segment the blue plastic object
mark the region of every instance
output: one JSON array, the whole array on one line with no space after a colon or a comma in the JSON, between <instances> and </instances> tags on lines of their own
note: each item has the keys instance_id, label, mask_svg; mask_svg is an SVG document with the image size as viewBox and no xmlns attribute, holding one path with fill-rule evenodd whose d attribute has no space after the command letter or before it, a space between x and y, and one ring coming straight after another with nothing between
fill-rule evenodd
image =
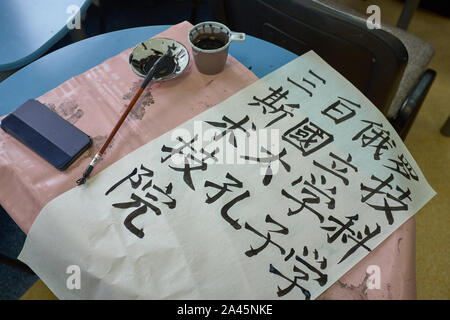
<instances>
[{"instance_id":1,"label":"blue plastic object","mask_svg":"<svg viewBox=\"0 0 450 320\"><path fill-rule=\"evenodd\" d=\"M1 0L0 5L0 71L16 69L25 65L40 57L57 42L67 34L69 30L67 24L68 21L78 7L81 15L89 6L92 0Z\"/></svg>"}]
</instances>

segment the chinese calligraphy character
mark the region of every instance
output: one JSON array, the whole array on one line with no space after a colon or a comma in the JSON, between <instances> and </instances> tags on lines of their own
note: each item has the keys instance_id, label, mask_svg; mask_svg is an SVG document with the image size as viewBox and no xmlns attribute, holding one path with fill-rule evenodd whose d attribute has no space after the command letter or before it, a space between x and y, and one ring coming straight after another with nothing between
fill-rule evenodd
<instances>
[{"instance_id":1,"label":"chinese calligraphy character","mask_svg":"<svg viewBox=\"0 0 450 320\"><path fill-rule=\"evenodd\" d=\"M314 165L331 174L341 179L345 186L349 184L349 180L344 175L348 173L348 168L351 168L354 172L358 172L358 168L351 164L350 163L352 159L351 154L348 155L346 160L343 159L331 152L330 151L329 155L332 159L332 161L331 168L327 167L320 163L315 160L313 160L313 165ZM338 163L342 166L343 163L344 167L338 167L337 162Z\"/></svg>"},{"instance_id":2,"label":"chinese calligraphy character","mask_svg":"<svg viewBox=\"0 0 450 320\"><path fill-rule=\"evenodd\" d=\"M341 123L351 118L356 114L355 110L347 106L350 104L360 109L360 105L352 102L348 100L341 97L337 97L340 98L335 102L325 109L320 112L333 120L337 124Z\"/></svg>"},{"instance_id":3,"label":"chinese calligraphy character","mask_svg":"<svg viewBox=\"0 0 450 320\"><path fill-rule=\"evenodd\" d=\"M205 202L210 204L216 201L220 198L227 192L232 192L231 187L242 189L243 187L243 183L234 177L229 173L225 174L227 179L232 181L232 183L223 183L223 186L210 181L206 181L204 185L206 187L210 187L220 190L212 197L208 194L206 194L207 198ZM228 212L234 205L243 200L250 197L250 193L247 189L245 192L234 198L224 205L221 210L221 214L225 221L226 221L238 231L242 226L238 223L239 219L233 219L229 216Z\"/></svg>"},{"instance_id":4,"label":"chinese calligraphy character","mask_svg":"<svg viewBox=\"0 0 450 320\"><path fill-rule=\"evenodd\" d=\"M271 232L281 233L279 234L287 235L289 232L288 228L284 226L276 221L269 215L267 215L265 221L265 222L274 224L280 227L278 230L270 230L268 231L266 236L265 236L255 229L249 224L246 221L245 225L245 229L252 231L252 232L266 240L265 243L258 248L254 249L251 245L249 250L244 253L249 257L255 256L256 255L268 246L269 242L270 243L274 245L279 249L281 254L284 255L286 250L279 245L271 240Z\"/></svg>"},{"instance_id":5,"label":"chinese calligraphy character","mask_svg":"<svg viewBox=\"0 0 450 320\"><path fill-rule=\"evenodd\" d=\"M229 134L229 143L235 147L236 149L237 145L236 137L234 131L234 130L238 129L242 131L246 134L247 138L249 136L249 132L248 132L241 126L244 124L249 121L249 117L245 116L244 118L237 122L235 122L227 117L223 115L222 120L225 122L221 122L205 121L205 122L217 128L222 128L227 129L218 134L219 135L214 135L214 140L216 141L222 138L228 134Z\"/></svg>"},{"instance_id":6,"label":"chinese calligraphy character","mask_svg":"<svg viewBox=\"0 0 450 320\"><path fill-rule=\"evenodd\" d=\"M398 160L393 159L389 159L389 161L393 162L396 166L395 168L384 165L384 167L388 168L394 171L399 173L404 177L409 180L412 179L418 181L418 176L415 170L414 170L409 162L403 154L402 154L398 156Z\"/></svg>"},{"instance_id":7,"label":"chinese calligraphy character","mask_svg":"<svg viewBox=\"0 0 450 320\"><path fill-rule=\"evenodd\" d=\"M287 153L285 148L277 155L272 154L270 151L261 146L261 152L267 153L269 157L259 157L245 156L241 156L243 159L255 161L261 163L268 163L268 166L266 170L265 176L263 179L263 185L267 186L268 185L269 185L272 179L273 175L273 173L271 167L271 163L275 161L279 161L287 172L290 172L290 165L283 160L282 159Z\"/></svg>"},{"instance_id":8,"label":"chinese calligraphy character","mask_svg":"<svg viewBox=\"0 0 450 320\"><path fill-rule=\"evenodd\" d=\"M326 80L319 76L311 70L310 71L309 69L308 74L314 78L309 80L305 78L302 79L302 83L306 83L303 87L300 83L296 82L288 77L287 76L287 81L293 84L304 91L311 97L313 96L313 93L309 90L316 89L316 82L314 81L319 80L322 84L326 85ZM308 89L305 87L307 84L310 89Z\"/></svg>"},{"instance_id":9,"label":"chinese calligraphy character","mask_svg":"<svg viewBox=\"0 0 450 320\"><path fill-rule=\"evenodd\" d=\"M295 276L293 280L288 278L284 275L276 268L271 263L269 268L269 272L277 275L291 283L286 288L282 289L278 286L277 295L280 297L286 295L296 287L300 289L305 297L308 301L311 297L310 291L303 287L297 282L300 280L305 281L309 281L311 274L316 274L319 278L314 279L320 286L324 286L328 281L328 275L322 272L324 270L327 268L327 260L324 256L319 262L319 254L317 250L313 251L313 258L314 262L308 262L307 257L309 256L309 252L308 248L304 245L303 252L303 257L299 255L295 256L296 261L302 264L308 271L303 270L295 264L292 270L300 275ZM312 264L317 264L320 266L317 268Z\"/></svg>"},{"instance_id":10,"label":"chinese calligraphy character","mask_svg":"<svg viewBox=\"0 0 450 320\"><path fill-rule=\"evenodd\" d=\"M407 199L412 202L410 189L408 188L405 192L401 187L397 185L395 190L399 192L397 196L390 192L382 191L386 188L392 190L391 182L393 181L393 175L391 174L387 179L383 180L373 175L371 177L372 181L377 181L379 184L375 187L366 186L361 183L361 191L367 191L366 195L361 195L361 202L365 202L371 207L376 210L384 212L388 222L390 225L394 222L393 215L393 211L404 211L408 209L408 206L403 200ZM378 204L370 203L366 202L376 195L382 195L383 205ZM379 200L374 202L379 203Z\"/></svg>"},{"instance_id":11,"label":"chinese calligraphy character","mask_svg":"<svg viewBox=\"0 0 450 320\"><path fill-rule=\"evenodd\" d=\"M202 148L200 152L196 150L193 146L194 142L198 140L198 135L196 135L188 142L184 141L183 137L177 137L177 139L182 145L178 147L168 147L165 145L163 145L161 151L170 154L165 157L161 157L161 163L163 163L170 159L175 155L181 155L185 164L180 167L177 167L169 165L170 168L176 171L183 172L183 180L193 191L195 188L192 178L191 172L194 171L199 170L203 171L207 170L207 163L204 161L207 159L213 158L216 150L211 153L208 153ZM197 153L207 154L201 159L197 158Z\"/></svg>"},{"instance_id":12,"label":"chinese calligraphy character","mask_svg":"<svg viewBox=\"0 0 450 320\"><path fill-rule=\"evenodd\" d=\"M122 209L137 208L127 216L124 222L125 227L139 238L144 238L144 233L143 228L138 228L133 224L133 220L139 216L146 213L148 209L152 210L157 215L161 215L161 210L157 205L159 201L170 209L174 209L176 206L176 200L171 197L172 189L172 185L171 183L164 189L153 183L153 171L148 169L141 164L140 169L144 171L144 173L138 173L137 167L128 175L120 180L111 187L108 190L104 195L107 196L118 187L126 181L129 181L132 188L134 190L138 189L143 183L143 177L147 177L148 181L139 189L142 191L148 190L148 188L152 188L152 190L146 192L145 197L143 198L139 196L134 192L132 192L130 198L133 201L112 204L113 207ZM162 195L166 201L162 201L160 195ZM137 175L137 179L132 179L132 178ZM155 193L151 193L151 191L156 191Z\"/></svg>"},{"instance_id":13,"label":"chinese calligraphy character","mask_svg":"<svg viewBox=\"0 0 450 320\"><path fill-rule=\"evenodd\" d=\"M271 93L266 97L261 99L254 96L253 100L257 102L248 103L248 105L255 106L261 106L264 115L267 114L267 109L269 114L274 114L279 116L272 120L265 126L266 128L277 122L287 116L293 117L294 115L292 112L295 109L299 109L301 105L297 104L281 104L277 107L278 106L274 106L282 99L287 100L287 96L290 90L283 91L282 93L283 89L281 86L275 90L269 86ZM291 109L291 112L285 109L285 106Z\"/></svg>"},{"instance_id":14,"label":"chinese calligraphy character","mask_svg":"<svg viewBox=\"0 0 450 320\"><path fill-rule=\"evenodd\" d=\"M316 180L315 176L311 174L311 180L309 181L306 180L303 182L304 186L301 191L302 195L307 195L302 198L303 199L299 199L290 194L284 189L281 190L282 195L289 199L301 205L296 211L289 208L288 216L296 214L302 211L306 208L311 212L316 215L321 224L324 220L323 215L309 205L310 204L316 205L320 203L322 198L329 199L326 203L328 209L335 209L335 200L332 196L336 194L336 187L328 188L322 190L316 186ZM300 183L304 179L301 177L294 182L296 184ZM322 186L326 183L326 180L321 179Z\"/></svg>"},{"instance_id":15,"label":"chinese calligraphy character","mask_svg":"<svg viewBox=\"0 0 450 320\"><path fill-rule=\"evenodd\" d=\"M298 124L288 130L283 134L282 139L286 141L302 152L302 155L306 157L307 156L322 148L328 144L334 141L333 136L317 126L313 123L309 121L309 118L306 118Z\"/></svg>"},{"instance_id":16,"label":"chinese calligraphy character","mask_svg":"<svg viewBox=\"0 0 450 320\"><path fill-rule=\"evenodd\" d=\"M352 139L354 141L361 139L362 147L370 146L375 148L374 157L375 160L379 160L383 150L386 150L390 148L396 147L395 141L390 138L390 132L381 128L384 126L380 123L376 123L371 121L365 120L361 121L369 124L369 125L356 134Z\"/></svg>"}]
</instances>

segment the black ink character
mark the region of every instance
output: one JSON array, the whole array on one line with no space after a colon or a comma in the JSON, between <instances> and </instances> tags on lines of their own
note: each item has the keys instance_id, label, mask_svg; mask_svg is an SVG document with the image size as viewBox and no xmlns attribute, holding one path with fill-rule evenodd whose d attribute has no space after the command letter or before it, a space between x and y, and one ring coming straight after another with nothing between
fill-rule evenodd
<instances>
[{"instance_id":1,"label":"black ink character","mask_svg":"<svg viewBox=\"0 0 450 320\"><path fill-rule=\"evenodd\" d=\"M213 182L209 181L205 181L204 187L211 187L219 190L215 195L211 196L209 194L205 194L207 198L205 202L210 204L216 201L220 198L227 192L232 192L231 188L243 189L243 183L234 177L229 173L225 174L227 179L232 181L232 183L223 183L223 185L219 185ZM234 220L229 216L228 211L237 203L249 197L250 197L250 192L247 190L238 196L231 200L223 206L221 210L221 214L225 221L226 221L238 231L242 226L238 223L239 219Z\"/></svg>"},{"instance_id":2,"label":"black ink character","mask_svg":"<svg viewBox=\"0 0 450 320\"><path fill-rule=\"evenodd\" d=\"M305 260L308 256L309 254L308 249L305 245L304 247L303 252L303 258L298 255L294 256L296 260L301 263L308 268L311 272L315 273L318 277L318 278L312 280L319 282L317 283L321 286L323 286L327 283L328 279L328 278L327 274L322 273L320 270L323 270L327 268L327 260L324 256L319 262L319 254L316 248L313 252L313 254L314 262L318 264L319 264L319 269L315 267L310 263L309 263Z\"/></svg>"},{"instance_id":3,"label":"black ink character","mask_svg":"<svg viewBox=\"0 0 450 320\"><path fill-rule=\"evenodd\" d=\"M345 176L348 172L348 168L351 168L354 172L358 172L358 168L351 164L352 158L351 154L348 154L346 161L330 151L329 155L332 159L331 166L325 166L317 161L313 160L314 165L331 174L342 180L345 186L349 184L349 180ZM338 168L338 162L340 166Z\"/></svg>"},{"instance_id":4,"label":"black ink character","mask_svg":"<svg viewBox=\"0 0 450 320\"><path fill-rule=\"evenodd\" d=\"M168 166L172 169L179 172L183 172L183 180L192 190L196 190L192 179L191 171L203 171L207 170L207 166L206 159L215 159L217 162L215 155L218 150L217 148L211 152L206 152L203 148L199 151L196 150L193 145L198 139L198 135L195 135L191 140L187 142L181 137L177 137L177 139L181 144L181 146L175 147L168 147L165 145L163 145L161 151L170 154L165 157L161 157L161 163L164 163L175 155L181 155L184 161L184 165L180 167L176 167L171 165ZM198 158L199 154L201 154L201 159Z\"/></svg>"},{"instance_id":5,"label":"black ink character","mask_svg":"<svg viewBox=\"0 0 450 320\"><path fill-rule=\"evenodd\" d=\"M356 237L355 239L355 237L351 235L347 235L348 239L350 239L355 242L355 245L348 250L338 263L338 264L342 262L355 252L360 248L363 248L370 252L371 252L371 249L364 244L373 238L381 232L381 228L377 223L375 228L372 232L367 225L365 225L364 230L364 237L360 231L357 232Z\"/></svg>"},{"instance_id":6,"label":"black ink character","mask_svg":"<svg viewBox=\"0 0 450 320\"><path fill-rule=\"evenodd\" d=\"M295 115L292 112L286 110L285 107L290 108L292 110L301 108L299 104L281 104L277 107L278 106L274 106L282 99L287 100L288 90L282 92L283 88L281 86L275 90L270 87L268 88L271 92L269 95L261 99L254 96L253 100L257 102L248 103L248 105L253 106L261 106L263 114L274 114L278 116L272 120L265 126L266 128L279 121L288 115L292 117Z\"/></svg>"},{"instance_id":7,"label":"black ink character","mask_svg":"<svg viewBox=\"0 0 450 320\"><path fill-rule=\"evenodd\" d=\"M346 223L341 222L341 221L334 217L330 215L328 218L328 220L334 223L339 226L339 228L335 226L321 227L321 229L331 232L335 232L332 234L327 234L327 241L328 243L332 243L341 236L341 241L346 244L348 240L347 235L345 232L349 232L354 237L356 233L351 228L354 224L354 222L358 220L359 217L357 213L356 215L352 216L346 217L347 221Z\"/></svg>"},{"instance_id":8,"label":"black ink character","mask_svg":"<svg viewBox=\"0 0 450 320\"><path fill-rule=\"evenodd\" d=\"M368 224L364 226L364 235L359 231L355 231L352 227L359 218L358 213L353 216L344 217L348 220L343 222L336 218L330 215L327 219L336 225L326 226L321 226L321 229L328 231L327 238L327 243L333 243L340 237L342 243L347 244L349 240L353 241L356 244L348 250L338 263L340 263L346 259L358 249L363 248L370 252L372 250L365 244L370 240L381 232L381 228L377 223L374 230L370 231Z\"/></svg>"},{"instance_id":9,"label":"black ink character","mask_svg":"<svg viewBox=\"0 0 450 320\"><path fill-rule=\"evenodd\" d=\"M236 148L237 146L236 136L235 135L234 130L238 129L244 132L247 137L251 134L241 126L249 121L249 117L245 116L244 118L237 122L235 122L224 115L222 118L223 122L204 121L213 127L226 129L219 134L214 136L214 142L224 137L229 133L229 143Z\"/></svg>"},{"instance_id":10,"label":"black ink character","mask_svg":"<svg viewBox=\"0 0 450 320\"><path fill-rule=\"evenodd\" d=\"M278 297L281 297L287 294L291 291L296 287L298 287L301 291L305 298L305 300L309 300L311 299L311 295L309 291L297 283L298 280L307 280L308 278L308 274L294 265L293 270L294 272L302 274L299 276L295 276L293 280L290 279L284 275L277 269L271 264L270 265L269 272L277 275L290 282L290 285L283 289L282 289L278 286L277 285L278 290L277 293Z\"/></svg>"},{"instance_id":11,"label":"black ink character","mask_svg":"<svg viewBox=\"0 0 450 320\"><path fill-rule=\"evenodd\" d=\"M369 124L369 125L356 134L352 139L354 141L361 139L362 147L364 148L368 146L375 148L374 157L375 160L380 160L380 156L382 155L382 151L387 149L396 147L395 141L391 139L389 131L381 129L383 127L382 123L376 123L371 121L365 120L361 121Z\"/></svg>"},{"instance_id":12,"label":"black ink character","mask_svg":"<svg viewBox=\"0 0 450 320\"><path fill-rule=\"evenodd\" d=\"M106 190L105 196L106 196L113 191L119 186L123 183L128 180L129 181L132 188L135 189L139 187L141 185L142 181L142 177L145 177L152 178L154 174L152 170L148 169L141 164L141 165L140 169L144 171L144 173L139 173L138 175L138 169L134 168L131 173L116 183L107 191ZM152 180L150 178L149 181L143 186L142 191L143 191L148 188L152 184ZM135 180L131 179L137 174L137 179Z\"/></svg>"},{"instance_id":13,"label":"black ink character","mask_svg":"<svg viewBox=\"0 0 450 320\"><path fill-rule=\"evenodd\" d=\"M149 201L153 201L156 202L160 199L156 196L148 191L144 197L150 200L145 200L138 196L134 193L132 193L130 198L134 201L119 203L114 203L113 206L120 209L137 208L127 216L124 222L125 227L138 237L143 239L144 235L143 228L138 228L133 224L133 220L140 215L145 214L149 208L157 215L161 215L161 210L156 206ZM169 184L164 190L159 187L155 185L153 187L158 193L162 194L170 200L168 201L164 202L160 201L164 204L170 209L175 208L176 204L176 200L170 196L172 189L172 184Z\"/></svg>"},{"instance_id":14,"label":"black ink character","mask_svg":"<svg viewBox=\"0 0 450 320\"><path fill-rule=\"evenodd\" d=\"M290 172L291 167L290 166L290 165L283 160L282 159L287 153L285 147L279 154L275 155L273 154L268 150L261 146L261 151L269 155L266 157L241 156L241 158L248 160L255 161L259 163L268 163L268 166L267 166L265 175L263 179L263 185L265 186L269 185L271 181L273 176L273 172L271 168L271 164L275 161L279 161L287 172Z\"/></svg>"},{"instance_id":15,"label":"black ink character","mask_svg":"<svg viewBox=\"0 0 450 320\"><path fill-rule=\"evenodd\" d=\"M361 195L361 202L364 202L375 210L384 212L388 222L390 225L394 223L393 214L394 211L403 211L408 210L408 206L403 200L407 199L412 202L410 189L408 188L405 192L401 187L397 185L395 190L400 194L397 196L389 192L384 191L382 190L387 188L390 190L394 189L391 184L393 180L393 175L391 174L387 179L383 180L373 175L371 177L372 180L378 182L378 186L374 187L365 186L362 182L360 188L363 193L363 191L368 192L364 195ZM375 197L375 195L381 195L382 200L384 204L378 204L381 202L379 198ZM371 203L366 202L374 197Z\"/></svg>"},{"instance_id":16,"label":"black ink character","mask_svg":"<svg viewBox=\"0 0 450 320\"><path fill-rule=\"evenodd\" d=\"M328 263L325 257L320 258L317 249L313 250L313 258L309 257L309 251L307 247L308 246L304 246L302 256L298 255L295 256L295 260L300 263L310 271L301 270L296 264L293 268L293 271L300 274L299 276L295 276L293 281L285 276L271 264L270 265L269 272L277 275L290 282L289 286L283 289L278 286L278 290L277 294L279 297L283 296L287 294L293 289L297 287L301 290L304 295L306 300L310 300L310 292L298 284L297 281L301 280L305 281L309 281L311 274L316 274L318 277L312 280L316 281L320 286L324 286L328 281L328 275L323 272L327 267ZM316 264L319 266L317 268L312 264ZM315 262L311 262L312 259ZM310 262L306 261L309 260Z\"/></svg>"},{"instance_id":17,"label":"black ink character","mask_svg":"<svg viewBox=\"0 0 450 320\"><path fill-rule=\"evenodd\" d=\"M133 190L140 189L140 191L148 190L143 198L139 196L134 192L132 192L130 198L133 201L117 203L113 203L113 207L122 209L137 208L137 209L131 212L126 218L124 222L125 227L139 238L144 238L144 233L143 228L137 228L133 223L134 218L146 213L148 209L152 210L156 215L161 215L161 210L157 205L159 202L166 206L170 209L174 209L176 206L176 200L171 197L172 189L172 185L171 183L166 187L164 189L153 183L153 171L146 168L141 164L140 168L144 173L138 173L137 167L128 175L120 180L105 192L105 196L109 195L109 194L122 184L128 180ZM166 201L159 199L161 193L166 200ZM143 179L145 176L147 179L145 185ZM157 195L150 193L150 191L154 191Z\"/></svg>"},{"instance_id":18,"label":"black ink character","mask_svg":"<svg viewBox=\"0 0 450 320\"><path fill-rule=\"evenodd\" d=\"M287 198L292 200L300 205L299 209L293 210L289 207L288 216L296 214L302 211L306 208L311 212L316 215L321 224L324 220L323 215L309 205L311 204L318 205L321 201L321 199L325 199L329 200L326 203L328 209L335 209L335 200L332 196L336 195L336 187L329 188L325 188L322 190L316 186L317 182L315 176L311 174L311 178L310 181L305 180L301 177L293 182L293 186L303 181L303 185L303 187L301 191L302 195L306 195L299 199L290 194L284 189L282 189L281 194ZM326 185L326 180L322 175L321 184Z\"/></svg>"},{"instance_id":19,"label":"black ink character","mask_svg":"<svg viewBox=\"0 0 450 320\"><path fill-rule=\"evenodd\" d=\"M287 81L293 84L304 91L312 98L313 94L311 90L315 89L317 85L317 80L323 84L324 85L326 84L326 80L319 76L311 70L309 70L308 73L309 76L309 80L305 78L302 79L302 84L306 85L304 86L300 84L301 83L296 82L288 77ZM310 90L306 89L307 86Z\"/></svg>"},{"instance_id":20,"label":"black ink character","mask_svg":"<svg viewBox=\"0 0 450 320\"><path fill-rule=\"evenodd\" d=\"M249 224L246 221L245 225L245 229L249 230L266 240L265 243L258 248L254 249L251 245L249 250L244 253L249 257L255 256L268 246L269 242L279 248L281 254L284 255L286 251L285 249L276 243L271 240L271 232L279 233L280 234L287 235L289 232L288 228L284 226L276 221L269 215L267 215L264 222L277 225L280 228L277 230L269 230L265 236L255 229Z\"/></svg>"},{"instance_id":21,"label":"black ink character","mask_svg":"<svg viewBox=\"0 0 450 320\"><path fill-rule=\"evenodd\" d=\"M341 97L337 97L340 98L335 102L325 109L320 112L333 120L337 124L341 123L351 118L356 114L355 110L349 107L349 104L360 109L360 105Z\"/></svg>"},{"instance_id":22,"label":"black ink character","mask_svg":"<svg viewBox=\"0 0 450 320\"><path fill-rule=\"evenodd\" d=\"M286 141L302 152L302 155L305 157L309 155L322 148L328 144L334 141L334 139L332 135L326 132L314 124L315 123L310 122L308 118L306 118L298 124L288 130L283 134L282 139Z\"/></svg>"},{"instance_id":23,"label":"black ink character","mask_svg":"<svg viewBox=\"0 0 450 320\"><path fill-rule=\"evenodd\" d=\"M384 167L388 168L394 171L399 173L404 177L409 180L412 179L418 181L419 179L417 174L415 170L414 170L409 162L403 154L402 154L398 156L399 161L394 159L387 159L392 162L397 166L395 168L384 165Z\"/></svg>"},{"instance_id":24,"label":"black ink character","mask_svg":"<svg viewBox=\"0 0 450 320\"><path fill-rule=\"evenodd\" d=\"M358 219L359 215L357 214L353 216L346 217L347 221L343 222L333 216L329 216L328 220L334 223L336 226L327 226L321 227L322 229L331 232L327 236L327 243L333 243L340 237L342 243L347 244L349 240L353 241L356 244L348 250L338 263L340 263L346 259L358 249L363 248L370 252L372 250L365 244L370 240L381 232L381 227L377 224L374 230L371 232L367 224L364 227L364 235L359 231L355 231L352 227Z\"/></svg>"}]
</instances>

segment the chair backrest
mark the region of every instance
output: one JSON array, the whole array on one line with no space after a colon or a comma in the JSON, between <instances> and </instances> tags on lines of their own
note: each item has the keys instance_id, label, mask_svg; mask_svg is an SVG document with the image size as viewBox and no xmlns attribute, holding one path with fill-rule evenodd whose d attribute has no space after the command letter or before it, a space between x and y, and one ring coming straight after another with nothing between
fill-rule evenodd
<instances>
[{"instance_id":1,"label":"chair backrest","mask_svg":"<svg viewBox=\"0 0 450 320\"><path fill-rule=\"evenodd\" d=\"M229 26L231 30L243 32L278 45L299 55L308 51L313 50L357 87L364 94L385 114L397 90L405 67L408 61L408 53L402 42L391 34L380 29L370 30L364 22L345 13L333 9L320 3L310 0L209 0L212 18Z\"/></svg>"}]
</instances>

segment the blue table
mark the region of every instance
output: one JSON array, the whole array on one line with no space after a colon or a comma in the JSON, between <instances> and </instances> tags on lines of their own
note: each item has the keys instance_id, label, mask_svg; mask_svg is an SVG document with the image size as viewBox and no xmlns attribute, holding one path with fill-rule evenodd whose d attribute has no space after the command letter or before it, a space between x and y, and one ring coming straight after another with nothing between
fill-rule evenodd
<instances>
[{"instance_id":1,"label":"blue table","mask_svg":"<svg viewBox=\"0 0 450 320\"><path fill-rule=\"evenodd\" d=\"M51 90L72 77L82 73L128 48L133 47L139 43L152 37L171 26L151 26L147 27L132 28L109 33L86 39L60 49L49 54L23 68L12 75L0 84L0 116L11 112L30 98L36 98ZM254 72L258 77L262 77L294 59L297 55L270 43L247 35L246 41L241 43L233 43L230 47L230 54Z\"/></svg>"},{"instance_id":2,"label":"blue table","mask_svg":"<svg viewBox=\"0 0 450 320\"><path fill-rule=\"evenodd\" d=\"M74 9L79 9L80 14L84 12L89 6L92 0L0 0L0 71L15 69L23 66L40 57L51 47L68 33L67 20L75 13Z\"/></svg>"}]
</instances>

